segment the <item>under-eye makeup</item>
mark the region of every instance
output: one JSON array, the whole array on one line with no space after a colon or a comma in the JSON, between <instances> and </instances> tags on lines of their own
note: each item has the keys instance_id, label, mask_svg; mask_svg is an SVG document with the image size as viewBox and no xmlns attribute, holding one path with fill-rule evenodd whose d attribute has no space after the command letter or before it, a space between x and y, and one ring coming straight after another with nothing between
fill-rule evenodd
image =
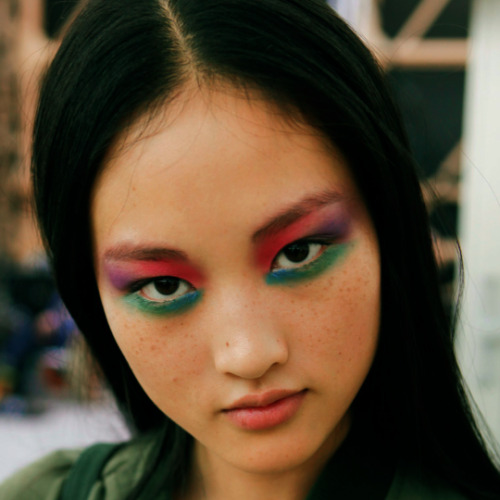
<instances>
[{"instance_id":1,"label":"under-eye makeup","mask_svg":"<svg viewBox=\"0 0 500 500\"><path fill-rule=\"evenodd\" d=\"M124 303L139 311L156 315L171 315L180 314L186 312L197 304L203 296L203 290L194 290L174 299L163 302L164 301L154 301L146 298L137 291L123 297Z\"/></svg>"}]
</instances>

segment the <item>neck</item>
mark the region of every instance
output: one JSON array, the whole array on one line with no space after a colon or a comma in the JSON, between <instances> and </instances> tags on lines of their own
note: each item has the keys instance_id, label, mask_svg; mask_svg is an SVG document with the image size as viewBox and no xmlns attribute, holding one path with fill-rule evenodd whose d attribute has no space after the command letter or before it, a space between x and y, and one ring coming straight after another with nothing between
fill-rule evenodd
<instances>
[{"instance_id":1,"label":"neck","mask_svg":"<svg viewBox=\"0 0 500 500\"><path fill-rule=\"evenodd\" d=\"M304 500L328 460L336 451L346 436L349 429L348 422L334 433L316 453L305 462L284 470L262 471L245 470L234 465L217 456L213 456L201 443L195 442L192 467L187 491L178 497L182 500L232 500L236 497L240 500L260 500L264 498L271 498L275 500Z\"/></svg>"}]
</instances>

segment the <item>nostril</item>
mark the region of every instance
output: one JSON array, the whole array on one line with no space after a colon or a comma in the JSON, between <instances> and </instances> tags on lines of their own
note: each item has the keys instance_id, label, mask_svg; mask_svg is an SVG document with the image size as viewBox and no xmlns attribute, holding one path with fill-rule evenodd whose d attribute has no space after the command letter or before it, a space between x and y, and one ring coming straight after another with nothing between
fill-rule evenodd
<instances>
[{"instance_id":1,"label":"nostril","mask_svg":"<svg viewBox=\"0 0 500 500\"><path fill-rule=\"evenodd\" d=\"M216 370L220 373L234 375L241 378L250 379L257 379L263 377L268 371L286 363L288 359L288 347L286 341L282 338L278 338L270 332L264 333L261 329L260 331L244 332L240 331L232 333L233 338L229 340L221 339L217 349L217 340L214 345L213 360Z\"/></svg>"}]
</instances>

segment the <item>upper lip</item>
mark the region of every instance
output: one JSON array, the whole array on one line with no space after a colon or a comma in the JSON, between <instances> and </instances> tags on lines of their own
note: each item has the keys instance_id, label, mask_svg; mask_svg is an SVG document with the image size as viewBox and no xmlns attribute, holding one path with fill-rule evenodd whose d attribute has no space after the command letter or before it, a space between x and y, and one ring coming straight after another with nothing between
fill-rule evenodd
<instances>
[{"instance_id":1,"label":"upper lip","mask_svg":"<svg viewBox=\"0 0 500 500\"><path fill-rule=\"evenodd\" d=\"M294 390L278 389L276 390L271 390L258 394L249 394L233 402L231 405L224 409L224 411L246 408L264 407L287 397L303 392L299 390Z\"/></svg>"}]
</instances>

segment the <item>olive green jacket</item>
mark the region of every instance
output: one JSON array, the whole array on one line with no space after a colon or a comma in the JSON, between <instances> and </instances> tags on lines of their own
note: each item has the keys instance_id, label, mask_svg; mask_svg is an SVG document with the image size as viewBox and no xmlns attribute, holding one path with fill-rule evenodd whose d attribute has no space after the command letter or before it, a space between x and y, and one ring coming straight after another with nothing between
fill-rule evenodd
<instances>
[{"instance_id":1,"label":"olive green jacket","mask_svg":"<svg viewBox=\"0 0 500 500\"><path fill-rule=\"evenodd\" d=\"M343 446L324 469L306 500L338 499L344 500L466 500L466 498L441 483L427 478L418 477L413 473L400 469L396 474L391 467L382 469L378 463L365 454L361 458L348 450ZM0 486L0 500L58 500L65 479L82 450L61 450L53 453L18 472ZM122 500L140 480L145 472L148 454L154 445L154 439L133 441L117 451L106 464L102 471L101 476L93 485L88 500ZM170 500L170 495L166 492L164 500Z\"/></svg>"}]
</instances>

